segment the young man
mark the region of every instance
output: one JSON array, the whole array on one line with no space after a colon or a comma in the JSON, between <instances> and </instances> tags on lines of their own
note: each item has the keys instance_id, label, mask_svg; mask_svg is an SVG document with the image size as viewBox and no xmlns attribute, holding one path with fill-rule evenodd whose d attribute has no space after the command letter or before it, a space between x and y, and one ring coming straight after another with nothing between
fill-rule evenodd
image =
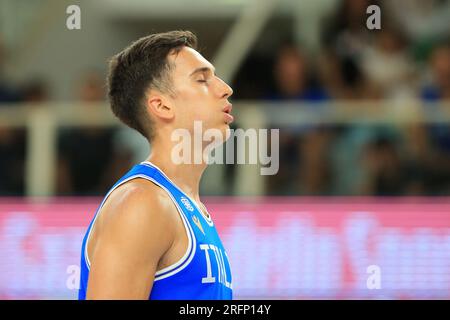
<instances>
[{"instance_id":1,"label":"young man","mask_svg":"<svg viewBox=\"0 0 450 320\"><path fill-rule=\"evenodd\" d=\"M199 185L202 174L208 164L204 161L178 164L172 160L172 151L178 142L172 139L173 130L182 129L194 135L194 121L200 121L204 130L209 129L219 130L227 139L229 124L234 120L230 114L231 106L227 99L233 94L232 89L215 75L214 68L196 49L196 36L184 30L149 35L138 40L111 59L108 80L111 107L115 115L123 122L143 134L151 144L151 154L147 160L135 166L112 187L97 210L84 238L82 248L79 299L232 299L231 272L227 254L218 235L211 217L199 199ZM197 146L192 138L192 148ZM204 149L206 145L201 143L200 148Z\"/></svg>"}]
</instances>

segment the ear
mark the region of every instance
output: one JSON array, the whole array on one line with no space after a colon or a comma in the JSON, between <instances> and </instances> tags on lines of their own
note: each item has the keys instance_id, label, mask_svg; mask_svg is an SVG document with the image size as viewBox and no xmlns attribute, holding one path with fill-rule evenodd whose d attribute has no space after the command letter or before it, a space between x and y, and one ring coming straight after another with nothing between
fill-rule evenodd
<instances>
[{"instance_id":1,"label":"ear","mask_svg":"<svg viewBox=\"0 0 450 320\"><path fill-rule=\"evenodd\" d=\"M147 94L146 101L146 106L149 113L155 117L164 120L169 120L173 119L175 115L174 113L174 109L169 98L157 91L152 90Z\"/></svg>"}]
</instances>

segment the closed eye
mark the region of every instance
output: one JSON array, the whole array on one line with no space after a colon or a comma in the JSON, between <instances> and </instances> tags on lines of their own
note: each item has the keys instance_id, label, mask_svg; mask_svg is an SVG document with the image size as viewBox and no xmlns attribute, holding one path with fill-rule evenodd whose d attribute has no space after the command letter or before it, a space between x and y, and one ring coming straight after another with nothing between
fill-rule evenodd
<instances>
[{"instance_id":1,"label":"closed eye","mask_svg":"<svg viewBox=\"0 0 450 320\"><path fill-rule=\"evenodd\" d=\"M197 80L197 82L202 84L203 85L208 85L208 80L200 79L201 80Z\"/></svg>"}]
</instances>

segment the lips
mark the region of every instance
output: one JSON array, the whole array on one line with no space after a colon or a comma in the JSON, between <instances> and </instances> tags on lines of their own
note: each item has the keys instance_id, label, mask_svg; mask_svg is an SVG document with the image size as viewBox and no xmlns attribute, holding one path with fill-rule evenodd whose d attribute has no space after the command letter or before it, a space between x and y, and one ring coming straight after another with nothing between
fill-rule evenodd
<instances>
[{"instance_id":1,"label":"lips","mask_svg":"<svg viewBox=\"0 0 450 320\"><path fill-rule=\"evenodd\" d=\"M232 104L228 104L223 108L223 112L230 114L232 109Z\"/></svg>"},{"instance_id":2,"label":"lips","mask_svg":"<svg viewBox=\"0 0 450 320\"><path fill-rule=\"evenodd\" d=\"M230 114L229 113L225 113L224 115L226 123L229 124L234 121L234 117Z\"/></svg>"},{"instance_id":3,"label":"lips","mask_svg":"<svg viewBox=\"0 0 450 320\"><path fill-rule=\"evenodd\" d=\"M234 117L231 114L232 106L231 104L227 104L223 109L223 111L225 114L225 121L229 124L234 121Z\"/></svg>"}]
</instances>

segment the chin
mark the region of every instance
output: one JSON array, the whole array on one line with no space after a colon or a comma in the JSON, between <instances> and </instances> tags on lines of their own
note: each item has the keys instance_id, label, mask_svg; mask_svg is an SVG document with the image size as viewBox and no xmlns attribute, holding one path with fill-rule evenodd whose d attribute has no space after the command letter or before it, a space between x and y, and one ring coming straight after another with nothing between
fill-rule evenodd
<instances>
[{"instance_id":1,"label":"chin","mask_svg":"<svg viewBox=\"0 0 450 320\"><path fill-rule=\"evenodd\" d=\"M219 129L222 133L223 138L224 136L224 142L225 142L230 138L231 134L230 125L228 123L224 123L220 129Z\"/></svg>"},{"instance_id":2,"label":"chin","mask_svg":"<svg viewBox=\"0 0 450 320\"><path fill-rule=\"evenodd\" d=\"M225 123L223 123L219 125L214 127L214 129L218 135L219 131L220 133L220 139L218 136L218 139L215 139L215 143L216 145L220 145L224 143L230 138L231 134L230 128L229 124Z\"/></svg>"},{"instance_id":3,"label":"chin","mask_svg":"<svg viewBox=\"0 0 450 320\"><path fill-rule=\"evenodd\" d=\"M224 142L225 142L230 138L231 134L230 126L227 123L226 127L227 126L226 130L224 134Z\"/></svg>"}]
</instances>

